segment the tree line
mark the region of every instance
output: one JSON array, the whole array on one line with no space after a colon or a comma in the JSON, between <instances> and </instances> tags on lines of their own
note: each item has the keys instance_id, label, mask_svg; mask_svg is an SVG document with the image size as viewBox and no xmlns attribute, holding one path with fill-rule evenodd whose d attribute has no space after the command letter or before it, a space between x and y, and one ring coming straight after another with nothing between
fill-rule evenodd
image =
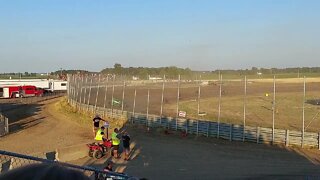
<instances>
[{"instance_id":1,"label":"tree line","mask_svg":"<svg viewBox=\"0 0 320 180\"><path fill-rule=\"evenodd\" d=\"M193 73L191 69L187 68L183 69L184 68L179 68L174 66L166 67L153 68L147 67L122 67L122 65L118 63L116 63L113 68L106 68L101 71L102 74L112 74L130 76L135 76L144 79L148 78L149 75L152 76L162 77L164 75L169 78L174 78L178 76L179 75L188 76L192 76Z\"/></svg>"},{"instance_id":2,"label":"tree line","mask_svg":"<svg viewBox=\"0 0 320 180\"><path fill-rule=\"evenodd\" d=\"M292 73L299 74L316 73L320 73L320 67L304 67L282 68L263 68L253 67L250 69L240 69L236 70L230 69L219 70L219 69L211 71L194 71L189 68L180 68L175 66L163 67L157 67L159 68L151 67L123 67L120 63L115 63L113 67L108 67L103 69L99 72L92 72L85 70L63 70L61 69L50 73L49 76L66 76L66 74L94 74L101 73L105 75L109 74L113 74L130 77L134 76L142 79L146 79L150 76L157 77L163 77L164 74L168 78L176 78L180 75L186 78L192 79L193 76L205 73L207 75L213 74L217 75L219 74L243 76L246 75L255 75L259 74L268 75L287 74ZM0 77L12 76L16 78L19 77L35 77L40 75L37 73L23 72L25 73L17 73L11 72L13 73L1 73Z\"/></svg>"}]
</instances>

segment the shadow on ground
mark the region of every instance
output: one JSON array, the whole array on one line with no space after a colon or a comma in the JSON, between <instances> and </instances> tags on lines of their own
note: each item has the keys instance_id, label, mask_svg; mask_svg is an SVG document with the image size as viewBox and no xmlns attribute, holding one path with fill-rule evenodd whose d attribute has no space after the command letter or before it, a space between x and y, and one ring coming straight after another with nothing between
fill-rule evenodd
<instances>
[{"instance_id":1,"label":"shadow on ground","mask_svg":"<svg viewBox=\"0 0 320 180\"><path fill-rule=\"evenodd\" d=\"M304 179L310 177L320 177L320 173L319 158L310 157L304 150L293 148L287 148L283 146L277 146L265 144L259 144L238 142L234 142L213 138L192 135L182 136L181 132L167 131L163 131L163 129L148 129L145 127L134 125L128 125L128 131L132 139L132 148L130 161L126 161L107 157L97 161L88 158L82 162L89 166L93 166L102 169L106 164L110 160L114 161L116 171L139 177L143 177L149 179L257 179Z\"/></svg>"},{"instance_id":2,"label":"shadow on ground","mask_svg":"<svg viewBox=\"0 0 320 180\"><path fill-rule=\"evenodd\" d=\"M18 132L27 128L29 128L37 125L42 122L42 120L46 117L32 117L37 114L41 111L41 104L30 104L10 103L5 103L1 100L0 106L1 112L4 116L8 118L9 122L9 128L10 134Z\"/></svg>"}]
</instances>

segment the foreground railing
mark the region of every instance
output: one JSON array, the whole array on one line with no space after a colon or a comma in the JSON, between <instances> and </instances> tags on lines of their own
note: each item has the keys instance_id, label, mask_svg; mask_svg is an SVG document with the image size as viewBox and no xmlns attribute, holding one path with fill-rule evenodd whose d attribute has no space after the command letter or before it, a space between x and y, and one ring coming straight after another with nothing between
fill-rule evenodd
<instances>
[{"instance_id":1,"label":"foreground railing","mask_svg":"<svg viewBox=\"0 0 320 180\"><path fill-rule=\"evenodd\" d=\"M136 179L132 177L124 174L122 174L111 172L106 172L92 167L84 166L79 166L71 164L59 162L55 161L31 156L0 150L0 173L3 173L13 169L16 168L31 164L42 163L53 164L57 164L67 168L73 169L81 172L85 175L89 177L90 179L99 180L108 179L121 180L125 180L131 178Z\"/></svg>"}]
</instances>

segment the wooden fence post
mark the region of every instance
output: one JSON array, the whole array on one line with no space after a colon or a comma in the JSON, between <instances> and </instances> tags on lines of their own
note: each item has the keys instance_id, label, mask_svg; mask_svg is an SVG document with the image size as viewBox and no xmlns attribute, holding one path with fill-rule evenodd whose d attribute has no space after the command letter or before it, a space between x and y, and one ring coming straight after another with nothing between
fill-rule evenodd
<instances>
[{"instance_id":1,"label":"wooden fence post","mask_svg":"<svg viewBox=\"0 0 320 180\"><path fill-rule=\"evenodd\" d=\"M289 130L286 130L286 134L285 145L288 146L289 146L289 142L290 144L289 139Z\"/></svg>"}]
</instances>

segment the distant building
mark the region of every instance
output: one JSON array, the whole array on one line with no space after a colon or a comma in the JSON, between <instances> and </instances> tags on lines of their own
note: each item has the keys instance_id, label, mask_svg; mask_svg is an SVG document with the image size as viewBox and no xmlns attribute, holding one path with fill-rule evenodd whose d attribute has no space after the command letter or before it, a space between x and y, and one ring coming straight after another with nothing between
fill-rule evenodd
<instances>
[{"instance_id":1,"label":"distant building","mask_svg":"<svg viewBox=\"0 0 320 180\"><path fill-rule=\"evenodd\" d=\"M148 79L151 80L162 80L162 78L160 77L151 77L149 74Z\"/></svg>"}]
</instances>

